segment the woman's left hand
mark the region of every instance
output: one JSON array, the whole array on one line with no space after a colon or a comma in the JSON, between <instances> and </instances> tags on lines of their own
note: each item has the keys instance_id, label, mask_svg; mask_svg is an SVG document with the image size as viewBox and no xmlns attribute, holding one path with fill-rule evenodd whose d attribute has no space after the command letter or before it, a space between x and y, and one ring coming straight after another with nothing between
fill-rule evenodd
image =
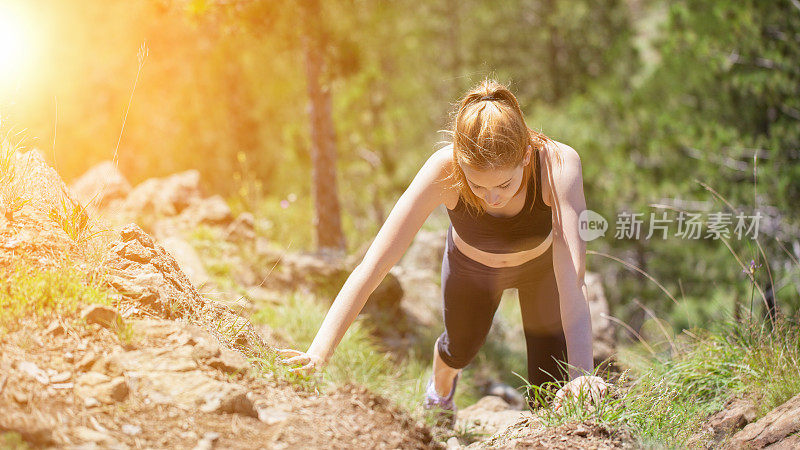
<instances>
[{"instance_id":1,"label":"woman's left hand","mask_svg":"<svg viewBox=\"0 0 800 450\"><path fill-rule=\"evenodd\" d=\"M582 397L584 400L584 407L588 408L591 412L594 408L593 404L597 404L608 392L608 385L602 378L595 376L582 376L574 379L566 384L557 391L553 404L553 411L560 412L565 400L570 401L565 397L573 397L576 401L579 397L579 393L583 392Z\"/></svg>"}]
</instances>

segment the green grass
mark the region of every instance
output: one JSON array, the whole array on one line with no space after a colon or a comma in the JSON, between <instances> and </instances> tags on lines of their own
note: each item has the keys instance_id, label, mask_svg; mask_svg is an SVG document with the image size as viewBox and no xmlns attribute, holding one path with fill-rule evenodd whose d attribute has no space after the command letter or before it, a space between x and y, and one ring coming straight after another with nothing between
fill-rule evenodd
<instances>
[{"instance_id":1,"label":"green grass","mask_svg":"<svg viewBox=\"0 0 800 450\"><path fill-rule=\"evenodd\" d=\"M0 450L12 449L17 450L22 450L31 448L25 441L20 434L16 432L6 431L0 431Z\"/></svg>"},{"instance_id":2,"label":"green grass","mask_svg":"<svg viewBox=\"0 0 800 450\"><path fill-rule=\"evenodd\" d=\"M425 383L430 373L430 354L417 354L413 352L400 362L393 359L389 353L379 345L371 330L366 318L359 317L349 329L339 345L324 372L323 382L329 387L337 386L352 382L363 385L372 391L387 397L405 409L413 411L421 401ZM288 296L284 304L262 308L253 318L253 322L266 324L274 328L284 330L295 348L304 352L312 341L328 309L309 295L294 293Z\"/></svg>"},{"instance_id":3,"label":"green grass","mask_svg":"<svg viewBox=\"0 0 800 450\"><path fill-rule=\"evenodd\" d=\"M107 289L87 282L82 273L73 267L68 260L59 268L44 269L21 261L14 265L0 269L0 334L14 330L20 318L45 318L52 315L68 315L76 313L83 305L93 303L110 304L111 300Z\"/></svg>"},{"instance_id":4,"label":"green grass","mask_svg":"<svg viewBox=\"0 0 800 450\"><path fill-rule=\"evenodd\" d=\"M560 384L553 383L550 390L533 390L539 403L546 406L537 411L548 425L557 425L569 421L581 421L589 419L615 427L629 427L645 447L666 448L685 448L691 436L699 432L708 414L718 411L729 398L739 396L751 399L759 408L759 418L800 392L800 337L797 321L782 317L771 332L766 324L751 326L740 323L727 322L712 330L696 329L684 336L690 336L675 356L668 358L652 355L631 347L620 353L621 361L629 370L635 381L627 387L623 381L614 384L609 395L600 402L594 412L582 407L579 402L569 405L564 413L556 414L548 404Z\"/></svg>"}]
</instances>

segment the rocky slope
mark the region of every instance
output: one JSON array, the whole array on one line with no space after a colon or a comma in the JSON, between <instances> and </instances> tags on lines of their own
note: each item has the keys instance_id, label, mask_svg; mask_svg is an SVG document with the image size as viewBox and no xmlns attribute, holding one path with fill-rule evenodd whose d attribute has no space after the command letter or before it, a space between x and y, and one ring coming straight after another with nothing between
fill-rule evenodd
<instances>
[{"instance_id":1,"label":"rocky slope","mask_svg":"<svg viewBox=\"0 0 800 450\"><path fill-rule=\"evenodd\" d=\"M74 239L53 214L54 197L75 204L55 172L35 153L16 155L21 173L15 180L25 182L23 207L0 218L0 257L5 273L23 262L39 267L57 267L66 257L82 271L87 282L104 283L115 291L111 306L83 305L80 314L50 316L47 323L37 316L15 318L0 339L0 432L4 445L25 444L37 447L80 448L186 448L323 447L418 448L437 447L428 429L382 398L354 385L324 395L288 382L272 373L270 361L272 341L269 330L258 329L222 303L201 297L173 257L148 234L134 224L107 233L117 238L99 244L99 256L86 253L89 239Z\"/></svg>"}]
</instances>

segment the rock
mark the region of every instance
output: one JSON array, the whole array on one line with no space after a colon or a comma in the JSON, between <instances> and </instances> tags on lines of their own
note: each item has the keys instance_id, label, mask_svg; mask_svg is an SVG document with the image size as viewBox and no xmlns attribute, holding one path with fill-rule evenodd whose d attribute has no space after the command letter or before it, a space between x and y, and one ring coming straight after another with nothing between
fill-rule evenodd
<instances>
[{"instance_id":1,"label":"rock","mask_svg":"<svg viewBox=\"0 0 800 450\"><path fill-rule=\"evenodd\" d=\"M800 446L800 433L796 433L764 448L770 450L797 450Z\"/></svg>"},{"instance_id":2,"label":"rock","mask_svg":"<svg viewBox=\"0 0 800 450\"><path fill-rule=\"evenodd\" d=\"M284 422L289 418L290 414L289 412L279 407L271 406L267 406L262 404L256 403L256 408L259 421L260 421L268 425L273 425Z\"/></svg>"},{"instance_id":3,"label":"rock","mask_svg":"<svg viewBox=\"0 0 800 450\"><path fill-rule=\"evenodd\" d=\"M150 248L144 245L139 240L131 240L120 245L115 250L120 256L127 260L141 264L148 264L153 257L153 248ZM128 267L120 267L123 269Z\"/></svg>"},{"instance_id":4,"label":"rock","mask_svg":"<svg viewBox=\"0 0 800 450\"><path fill-rule=\"evenodd\" d=\"M63 371L56 374L50 377L50 383L63 383L67 381L71 378L71 373L67 371Z\"/></svg>"},{"instance_id":5,"label":"rock","mask_svg":"<svg viewBox=\"0 0 800 450\"><path fill-rule=\"evenodd\" d=\"M89 372L77 378L75 389L76 394L85 399L94 398L103 403L109 404L123 401L128 396L129 390L128 385L124 377L121 376L113 378L98 372Z\"/></svg>"},{"instance_id":6,"label":"rock","mask_svg":"<svg viewBox=\"0 0 800 450\"><path fill-rule=\"evenodd\" d=\"M12 391L11 395L14 400L18 403L22 405L27 404L28 402L28 397L23 393L19 391Z\"/></svg>"},{"instance_id":7,"label":"rock","mask_svg":"<svg viewBox=\"0 0 800 450\"><path fill-rule=\"evenodd\" d=\"M369 310L391 315L399 313L401 302L404 292L399 280L392 273L388 273L370 296L368 300Z\"/></svg>"},{"instance_id":8,"label":"rock","mask_svg":"<svg viewBox=\"0 0 800 450\"><path fill-rule=\"evenodd\" d=\"M455 436L451 436L446 442L446 449L449 450L456 450L464 448L459 442L457 437Z\"/></svg>"},{"instance_id":9,"label":"rock","mask_svg":"<svg viewBox=\"0 0 800 450\"><path fill-rule=\"evenodd\" d=\"M98 361L99 357L97 354L92 351L87 352L75 366L76 370L80 372L84 372L89 371L94 364Z\"/></svg>"},{"instance_id":10,"label":"rock","mask_svg":"<svg viewBox=\"0 0 800 450\"><path fill-rule=\"evenodd\" d=\"M190 170L161 178L152 178L145 181L133 188L123 203L123 209L139 214L150 214L168 216L177 215L186 208L195 200L200 198L200 176L198 171Z\"/></svg>"},{"instance_id":11,"label":"rock","mask_svg":"<svg viewBox=\"0 0 800 450\"><path fill-rule=\"evenodd\" d=\"M495 381L491 381L486 386L484 390L484 395L498 397L504 400L512 409L521 410L525 408L526 404L524 396L519 391L508 385Z\"/></svg>"},{"instance_id":12,"label":"rock","mask_svg":"<svg viewBox=\"0 0 800 450\"><path fill-rule=\"evenodd\" d=\"M227 226L225 233L227 240L236 240L247 241L255 239L256 236L255 231L255 218L250 212L243 212L234 221Z\"/></svg>"},{"instance_id":13,"label":"rock","mask_svg":"<svg viewBox=\"0 0 800 450\"><path fill-rule=\"evenodd\" d=\"M219 356L213 358L208 361L209 366L227 373L247 373L251 367L246 358L237 352L226 348L222 348Z\"/></svg>"},{"instance_id":14,"label":"rock","mask_svg":"<svg viewBox=\"0 0 800 450\"><path fill-rule=\"evenodd\" d=\"M278 291L269 289L259 286L255 286L247 289L246 296L253 302L263 302L274 305L282 303L284 296L286 295Z\"/></svg>"},{"instance_id":15,"label":"rock","mask_svg":"<svg viewBox=\"0 0 800 450\"><path fill-rule=\"evenodd\" d=\"M306 287L328 298L332 302L346 280L355 268L351 263L346 262L344 256L335 250L327 249L312 253L284 254L279 266L284 283L288 286L299 286ZM397 314L400 310L400 305L403 295L403 289L398 279L390 272L383 279L367 300L364 311L371 313Z\"/></svg>"},{"instance_id":16,"label":"rock","mask_svg":"<svg viewBox=\"0 0 800 450\"><path fill-rule=\"evenodd\" d=\"M188 243L182 239L177 237L168 237L160 241L160 245L174 258L183 272L195 287L201 286L207 283L211 279L205 268L196 250Z\"/></svg>"},{"instance_id":17,"label":"rock","mask_svg":"<svg viewBox=\"0 0 800 450\"><path fill-rule=\"evenodd\" d=\"M727 444L726 448L751 448L758 449L767 447L776 448L786 445L783 441L798 438L789 436L800 431L800 393L771 411L765 416L757 421L749 424L735 434Z\"/></svg>"},{"instance_id":18,"label":"rock","mask_svg":"<svg viewBox=\"0 0 800 450\"><path fill-rule=\"evenodd\" d=\"M64 329L60 322L55 320L45 329L44 334L46 336L59 336L64 334Z\"/></svg>"},{"instance_id":19,"label":"rock","mask_svg":"<svg viewBox=\"0 0 800 450\"><path fill-rule=\"evenodd\" d=\"M201 361L210 359L220 355L221 351L218 342L214 339L202 339L193 346L191 355L194 360Z\"/></svg>"},{"instance_id":20,"label":"rock","mask_svg":"<svg viewBox=\"0 0 800 450\"><path fill-rule=\"evenodd\" d=\"M418 270L426 270L438 273L441 271L441 266L443 259L447 233L446 229L435 231L431 231L422 229L418 231L409 247L399 262L399 265L407 269ZM363 259L363 254L358 256Z\"/></svg>"},{"instance_id":21,"label":"rock","mask_svg":"<svg viewBox=\"0 0 800 450\"><path fill-rule=\"evenodd\" d=\"M148 348L130 351L115 351L111 358L124 369L138 395L156 403L173 405L186 409L200 408L203 412L222 413L235 413L255 417L259 417L245 389L238 385L217 380L198 369L193 357L193 348L190 344L173 349L164 349ZM214 354L213 347L206 354ZM221 355L230 350L225 349L219 353Z\"/></svg>"},{"instance_id":22,"label":"rock","mask_svg":"<svg viewBox=\"0 0 800 450\"><path fill-rule=\"evenodd\" d=\"M42 384L46 385L50 383L49 377L45 371L41 369L34 363L26 361L21 361L16 364L16 368L24 374L30 378Z\"/></svg>"},{"instance_id":23,"label":"rock","mask_svg":"<svg viewBox=\"0 0 800 450\"><path fill-rule=\"evenodd\" d=\"M154 243L151 237L134 224L129 224L123 228L121 233L123 241L111 245L106 265L112 270L106 280L113 287L125 298L133 300L166 318L178 318L196 303L199 307L204 303L189 279L181 270L176 260L162 247ZM126 249L146 249L148 255L146 264L138 257L139 253L132 253Z\"/></svg>"},{"instance_id":24,"label":"rock","mask_svg":"<svg viewBox=\"0 0 800 450\"><path fill-rule=\"evenodd\" d=\"M151 237L135 224L129 224L121 230L122 240L108 246L107 263L105 281L119 292L122 304L132 304L149 315L169 319L185 318L196 324L208 329L216 329L220 323L231 323L240 318L225 305L202 297L176 261L161 245L156 244ZM245 321L241 325L234 327L238 334L231 339L240 343L246 342L253 346L263 348L268 346L249 322ZM147 264L128 258L126 253L121 250L134 241L150 251L151 256Z\"/></svg>"},{"instance_id":25,"label":"rock","mask_svg":"<svg viewBox=\"0 0 800 450\"><path fill-rule=\"evenodd\" d=\"M94 323L110 329L115 329L123 325L123 319L116 309L102 305L90 305L81 312L81 317L89 324Z\"/></svg>"},{"instance_id":26,"label":"rock","mask_svg":"<svg viewBox=\"0 0 800 450\"><path fill-rule=\"evenodd\" d=\"M216 226L227 226L233 222L233 216L230 208L225 200L220 195L215 195L204 199L197 197L192 199L188 207L181 212L179 219L183 222L185 226L195 226L201 224L206 224Z\"/></svg>"},{"instance_id":27,"label":"rock","mask_svg":"<svg viewBox=\"0 0 800 450\"><path fill-rule=\"evenodd\" d=\"M74 181L70 187L71 191L80 202L83 205L89 208L102 208L112 201L124 199L131 192L131 185L118 169L112 161L104 161L92 167L80 177Z\"/></svg>"},{"instance_id":28,"label":"rock","mask_svg":"<svg viewBox=\"0 0 800 450\"><path fill-rule=\"evenodd\" d=\"M220 435L215 432L206 432L203 436L198 442L194 448L194 450L210 450L214 448L215 442L219 439Z\"/></svg>"},{"instance_id":29,"label":"rock","mask_svg":"<svg viewBox=\"0 0 800 450\"><path fill-rule=\"evenodd\" d=\"M740 398L732 398L725 403L720 411L710 416L704 428L709 431L715 441L720 441L728 434L742 428L753 421L756 417L757 409L753 402L749 400Z\"/></svg>"},{"instance_id":30,"label":"rock","mask_svg":"<svg viewBox=\"0 0 800 450\"><path fill-rule=\"evenodd\" d=\"M208 392L202 397L202 404L199 409L204 412L215 413L235 413L256 418L258 418L258 414L251 399L248 397L247 392L244 387L230 383L220 383L215 389Z\"/></svg>"},{"instance_id":31,"label":"rock","mask_svg":"<svg viewBox=\"0 0 800 450\"><path fill-rule=\"evenodd\" d=\"M72 431L77 439L81 441L99 443L105 446L112 446L118 443L113 437L106 433L98 431L82 426L77 426Z\"/></svg>"},{"instance_id":32,"label":"rock","mask_svg":"<svg viewBox=\"0 0 800 450\"><path fill-rule=\"evenodd\" d=\"M141 433L141 427L137 425L126 424L122 424L121 431L125 434L131 436L136 436Z\"/></svg>"},{"instance_id":33,"label":"rock","mask_svg":"<svg viewBox=\"0 0 800 450\"><path fill-rule=\"evenodd\" d=\"M483 434L493 434L512 425L522 418L531 416L528 411L513 410L502 398L494 396L485 396L476 403L459 411L456 417L456 428L468 427L472 431Z\"/></svg>"}]
</instances>

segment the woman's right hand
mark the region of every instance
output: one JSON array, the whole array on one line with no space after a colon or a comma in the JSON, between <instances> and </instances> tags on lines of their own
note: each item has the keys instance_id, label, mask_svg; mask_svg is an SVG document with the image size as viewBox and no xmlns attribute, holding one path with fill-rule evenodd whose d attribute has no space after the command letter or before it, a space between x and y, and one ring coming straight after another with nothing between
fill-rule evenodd
<instances>
[{"instance_id":1,"label":"woman's right hand","mask_svg":"<svg viewBox=\"0 0 800 450\"><path fill-rule=\"evenodd\" d=\"M317 371L322 369L325 364L324 360L318 356L292 349L276 349L277 353L282 356L289 358L285 359L279 359L280 362L287 365L294 365L301 364L301 366L288 369L289 372L310 375Z\"/></svg>"}]
</instances>

